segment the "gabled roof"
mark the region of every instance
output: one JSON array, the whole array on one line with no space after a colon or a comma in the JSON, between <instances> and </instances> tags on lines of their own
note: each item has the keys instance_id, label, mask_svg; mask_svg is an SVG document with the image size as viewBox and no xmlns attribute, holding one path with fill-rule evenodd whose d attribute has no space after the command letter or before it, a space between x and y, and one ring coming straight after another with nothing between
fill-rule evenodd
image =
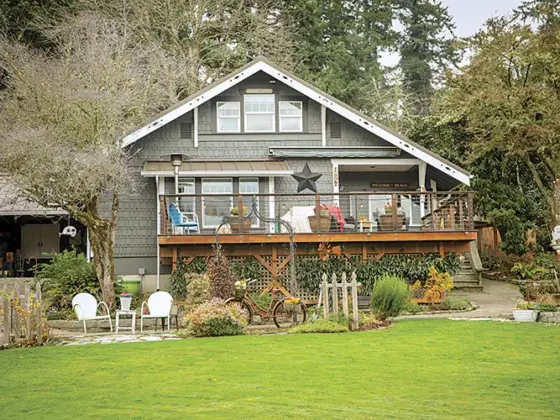
<instances>
[{"instance_id":1,"label":"gabled roof","mask_svg":"<svg viewBox=\"0 0 560 420\"><path fill-rule=\"evenodd\" d=\"M211 84L172 107L157 115L149 122L124 138L122 147L127 147L143 137L176 119L260 71L267 74L345 118L386 141L427 163L431 166L465 184L470 185L470 173L418 144L379 123L368 116L340 101L276 65L263 57L259 57L251 62L225 77Z\"/></svg>"},{"instance_id":2,"label":"gabled roof","mask_svg":"<svg viewBox=\"0 0 560 420\"><path fill-rule=\"evenodd\" d=\"M45 216L60 216L65 215L68 213L61 209L44 207L37 203L26 199L9 179L9 177L4 174L0 174L0 216Z\"/></svg>"}]
</instances>

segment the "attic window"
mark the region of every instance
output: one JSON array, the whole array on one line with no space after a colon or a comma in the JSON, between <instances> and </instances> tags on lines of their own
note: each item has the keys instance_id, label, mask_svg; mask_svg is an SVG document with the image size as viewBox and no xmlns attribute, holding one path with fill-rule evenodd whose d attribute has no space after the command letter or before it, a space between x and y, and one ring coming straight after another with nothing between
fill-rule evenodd
<instances>
[{"instance_id":1,"label":"attic window","mask_svg":"<svg viewBox=\"0 0 560 420\"><path fill-rule=\"evenodd\" d=\"M183 139L192 139L192 123L181 123L180 126L180 138Z\"/></svg>"},{"instance_id":2,"label":"attic window","mask_svg":"<svg viewBox=\"0 0 560 420\"><path fill-rule=\"evenodd\" d=\"M342 137L341 132L341 122L331 122L330 125L330 138L334 139L335 138L340 138Z\"/></svg>"}]
</instances>

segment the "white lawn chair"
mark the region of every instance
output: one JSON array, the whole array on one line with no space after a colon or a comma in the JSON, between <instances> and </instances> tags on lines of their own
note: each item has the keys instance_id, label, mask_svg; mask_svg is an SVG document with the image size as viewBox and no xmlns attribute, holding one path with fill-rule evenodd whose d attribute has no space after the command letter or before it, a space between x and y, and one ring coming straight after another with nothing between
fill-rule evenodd
<instances>
[{"instance_id":1,"label":"white lawn chair","mask_svg":"<svg viewBox=\"0 0 560 420\"><path fill-rule=\"evenodd\" d=\"M112 326L109 308L106 303L102 301L98 303L96 299L93 295L86 293L79 293L72 299L72 307L76 314L79 321L83 321L84 331L84 335L87 335L86 322L88 320L108 319L111 333L112 335ZM97 310L100 305L105 307L106 315L97 315Z\"/></svg>"},{"instance_id":2,"label":"white lawn chair","mask_svg":"<svg viewBox=\"0 0 560 420\"><path fill-rule=\"evenodd\" d=\"M153 293L147 300L143 302L141 308L141 332L143 332L143 322L144 318L149 319L156 319L156 324L155 328L157 331L157 319L167 319L168 325L168 331L170 331L171 309L173 302L172 296L168 293L163 291ZM148 306L149 314L144 314L144 307L145 303Z\"/></svg>"}]
</instances>

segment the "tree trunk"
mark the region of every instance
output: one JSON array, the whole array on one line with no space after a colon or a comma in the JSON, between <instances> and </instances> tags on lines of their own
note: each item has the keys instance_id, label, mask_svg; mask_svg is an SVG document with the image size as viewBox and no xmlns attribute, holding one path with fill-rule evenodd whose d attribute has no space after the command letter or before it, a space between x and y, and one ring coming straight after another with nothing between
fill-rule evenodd
<instances>
[{"instance_id":1,"label":"tree trunk","mask_svg":"<svg viewBox=\"0 0 560 420\"><path fill-rule=\"evenodd\" d=\"M552 190L547 189L544 184L537 169L528 154L525 154L525 161L532 175L537 187L546 200L549 213L549 224L551 231L556 226L560 224L560 213L556 210L560 208L560 179L558 179L553 183Z\"/></svg>"},{"instance_id":2,"label":"tree trunk","mask_svg":"<svg viewBox=\"0 0 560 420\"><path fill-rule=\"evenodd\" d=\"M103 301L111 308L115 305L115 294L114 285L116 278L114 263L114 246L115 242L119 201L118 191L114 191L112 199L111 214L108 220L100 216L98 205L99 207L98 199L94 200L87 206L85 210L67 209L71 214L88 229L90 245L93 253L93 262L102 292Z\"/></svg>"}]
</instances>

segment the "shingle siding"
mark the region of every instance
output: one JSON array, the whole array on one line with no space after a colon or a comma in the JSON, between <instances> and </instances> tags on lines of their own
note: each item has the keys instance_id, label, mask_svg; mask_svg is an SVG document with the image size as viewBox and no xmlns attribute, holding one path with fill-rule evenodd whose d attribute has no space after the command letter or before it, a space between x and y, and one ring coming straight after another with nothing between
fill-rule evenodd
<instances>
[{"instance_id":1,"label":"shingle siding","mask_svg":"<svg viewBox=\"0 0 560 420\"><path fill-rule=\"evenodd\" d=\"M194 139L180 139L181 123L193 123L193 111L188 113L136 142L131 148L131 153L134 157L131 171L135 182L135 193L122 196L115 252L117 274L137 274L137 268L144 267L150 275L155 268L157 219L156 188L154 178L142 178L140 172L146 159L178 153L182 153L191 158L214 159L265 159L269 157L269 147L296 146L321 147L321 106L278 81L274 84L269 83L271 78L262 72L221 94L218 98L201 105L198 112L199 147L194 149ZM303 100L304 133L258 133L216 134L215 101L222 99L241 100L246 88L272 88L281 100ZM331 111L327 111L327 146L362 146L387 145L387 143L351 122L345 120ZM332 165L330 159L288 159L289 166L298 173L308 161L312 171L324 174L317 182L318 193L331 193L333 189L332 180ZM296 194L297 182L291 177L280 177L275 179L275 193ZM299 198L277 204L276 212L280 214L291 205L314 204L312 198L305 199ZM341 121L342 139L331 139L328 131L330 121ZM268 200L261 202L261 212L268 216ZM261 178L261 192L268 192L268 182ZM103 206L108 207L107 201ZM243 114L241 106L241 119Z\"/></svg>"}]
</instances>

